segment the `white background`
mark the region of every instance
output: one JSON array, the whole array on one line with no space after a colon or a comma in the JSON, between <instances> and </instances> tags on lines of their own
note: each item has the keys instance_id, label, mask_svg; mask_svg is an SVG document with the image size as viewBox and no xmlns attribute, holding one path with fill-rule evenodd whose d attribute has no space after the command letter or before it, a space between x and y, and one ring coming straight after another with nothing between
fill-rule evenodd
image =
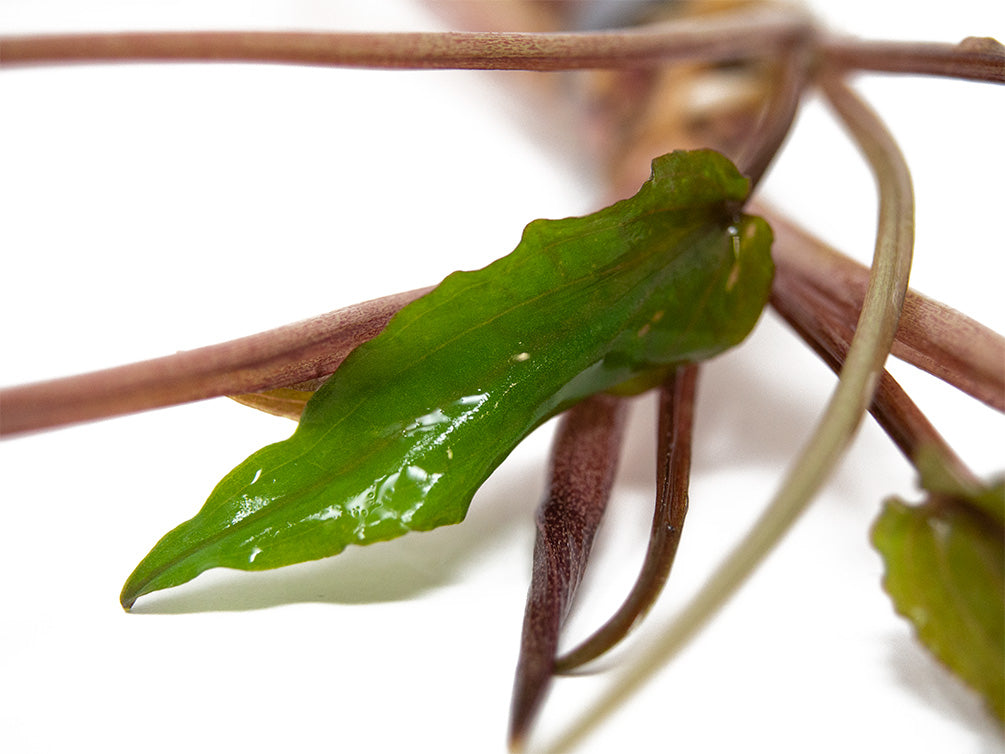
<instances>
[{"instance_id":1,"label":"white background","mask_svg":"<svg viewBox=\"0 0 1005 754\"><path fill-rule=\"evenodd\" d=\"M434 282L455 268L473 269L511 250L527 220L588 212L600 192L587 167L568 162L570 135L530 127L503 74L358 72L287 67L177 65L3 70L0 80L0 384L8 385L139 360L248 334L376 296ZM293 425L222 399L10 440L0 444L0 751L106 751L502 751L533 540L532 514L543 490L549 425L520 447L480 492L464 525L347 552L337 558L262 574L212 572L181 588L142 599L129 616L116 603L121 582L162 533L194 513L217 480L254 449L288 435ZM881 565L867 543L867 528L887 493L912 496L913 474L878 430L868 422L826 491L766 565L702 636L585 746L582 751L1003 751L1002 740L978 701L916 647L879 588ZM1004 331L1002 193L1004 100L1000 86L869 75L859 86L897 135L914 171L918 201L915 287ZM659 630L758 513L818 415L834 379L769 315L746 345L714 362L703 374L690 517L666 596L635 644ZM400 2L73 2L0 0L0 32L177 28L438 28L424 9ZM872 179L824 108L811 102L764 189L769 196L854 257L870 258L875 215ZM634 416L612 512L567 638L582 637L620 603L640 563L652 500L652 403L643 399ZM1005 36L1003 13L994 1L933 5L876 1L828 3L823 16L838 28L869 37L956 41L969 34ZM1002 419L907 367L895 372L956 447L984 474L1002 468ZM604 674L556 683L534 742L546 744L608 680Z\"/></svg>"}]
</instances>

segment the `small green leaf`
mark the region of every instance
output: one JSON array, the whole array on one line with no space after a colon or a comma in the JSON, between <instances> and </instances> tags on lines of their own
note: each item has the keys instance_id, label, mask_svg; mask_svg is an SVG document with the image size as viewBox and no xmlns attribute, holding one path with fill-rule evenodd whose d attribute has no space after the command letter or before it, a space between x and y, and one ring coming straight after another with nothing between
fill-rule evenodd
<instances>
[{"instance_id":1,"label":"small green leaf","mask_svg":"<svg viewBox=\"0 0 1005 754\"><path fill-rule=\"evenodd\" d=\"M911 506L897 499L887 501L872 530L872 540L885 562L884 587L893 600L896 611L913 623L920 641L953 672L982 695L991 712L1005 723L1005 530L1001 513L1005 508L1005 481L973 490L957 484L933 464L921 462L922 484L930 494L921 505Z\"/></svg>"},{"instance_id":2,"label":"small green leaf","mask_svg":"<svg viewBox=\"0 0 1005 754\"><path fill-rule=\"evenodd\" d=\"M167 534L131 574L120 597L126 607L142 594L182 583L217 565L254 571L334 555L350 544L366 544L462 521L474 492L523 437L547 418L591 394L616 386L651 368L708 358L744 339L767 302L771 281L770 230L763 220L734 212L748 192L748 183L725 158L711 151L673 153L653 161L653 175L635 196L586 217L530 223L515 251L478 272L453 273L433 292L404 308L378 337L356 349L309 402L293 437L254 453L220 482L198 514Z\"/></svg>"}]
</instances>

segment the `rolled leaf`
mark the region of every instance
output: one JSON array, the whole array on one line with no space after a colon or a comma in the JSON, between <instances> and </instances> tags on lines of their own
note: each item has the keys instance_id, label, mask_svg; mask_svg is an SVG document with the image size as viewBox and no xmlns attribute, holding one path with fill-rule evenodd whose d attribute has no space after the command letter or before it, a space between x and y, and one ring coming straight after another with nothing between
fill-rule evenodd
<instances>
[{"instance_id":1,"label":"rolled leaf","mask_svg":"<svg viewBox=\"0 0 1005 754\"><path fill-rule=\"evenodd\" d=\"M771 280L770 231L765 221L735 212L747 195L748 183L728 160L712 151L676 152L653 161L653 175L635 196L586 217L531 222L513 253L476 272L453 273L431 293L402 309L379 336L356 349L308 403L295 434L250 456L220 482L198 514L167 534L131 574L120 597L127 608L139 595L183 583L212 566L259 570L334 555L350 544L366 544L462 521L474 492L523 437L547 418L591 394L611 388L648 369L709 358L745 338L767 301Z\"/></svg>"}]
</instances>

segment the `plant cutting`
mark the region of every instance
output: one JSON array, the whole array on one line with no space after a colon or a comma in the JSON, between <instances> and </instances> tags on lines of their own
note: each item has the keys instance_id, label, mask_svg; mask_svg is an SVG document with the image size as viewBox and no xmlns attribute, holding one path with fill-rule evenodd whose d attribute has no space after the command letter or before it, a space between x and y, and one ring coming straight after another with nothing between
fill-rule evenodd
<instances>
[{"instance_id":1,"label":"plant cutting","mask_svg":"<svg viewBox=\"0 0 1005 754\"><path fill-rule=\"evenodd\" d=\"M654 161L652 181L633 199L577 221L532 225L507 263L454 278L409 306L366 346L355 351L307 404L303 422L293 439L293 456L278 447L264 452L269 458L254 455L223 482L195 522L162 542L128 582L122 598L127 605L147 591L187 580L206 567L225 565L258 568L328 555L344 546L332 541L327 522L357 520L361 525L348 528L347 535L365 541L370 522L379 539L419 515L419 528L457 520L474 489L519 439L545 419L595 391L616 388L618 393L636 393L640 387L662 383L667 396L677 390L671 370L680 371L685 363L699 361L721 349L712 340L697 338L692 321L681 332L679 325L685 315L678 311L667 323L663 301L678 301L684 312L703 312L693 321L708 325L709 332L720 333L723 328L709 312L736 313L718 303L734 291L744 291L748 285L760 291L757 312L767 298L765 282L771 270L748 274L745 264L747 243L755 244L767 232L761 221L739 215L751 184L757 184L791 117L793 97L811 84L825 91L870 156L879 179L884 206L873 280L866 286L864 269L849 267L779 218L770 218L776 238L773 252L776 268L772 293L774 306L812 346L837 368L850 363L843 378L834 401L814 438L751 538L709 579L709 585L683 612L685 619L664 634L672 644L658 644L653 657L663 658L709 616L711 610L736 586L737 578L751 569L812 496L852 433L869 401L878 369L892 343L899 301L904 300L912 223L910 186L901 162L883 129L840 82L839 73L856 54L835 43L810 56L803 47L812 40L799 18L786 27L793 36L778 36L796 49L784 48L786 64L780 67L783 75L756 72L772 82L761 108L768 116L752 117L741 109L730 118L750 118L752 139L741 140L743 149L732 155L741 170L720 164L706 152L677 153ZM936 469L922 476L926 489L944 503L932 503L933 515L944 515L951 510L995 519L994 497L942 448L920 427L894 387L887 402L872 406L880 421L917 466ZM259 384L232 381L223 394L278 388L283 391L245 400L263 402L293 414L317 385L304 383L304 378L319 378L326 374L288 374L292 362L318 368L318 356L301 351L292 356L271 357L284 372L281 381ZM703 266L697 262L686 262L687 275L672 275L662 284L655 272L634 261L664 256L668 259L683 258L666 239L682 239L674 243L703 260L722 258L708 279L691 277ZM564 308L579 300L577 291L584 286L605 301L630 303L623 312L615 305L595 322L573 322L570 326L556 325ZM454 477L449 474L456 448L443 439L457 440L456 455L486 448L487 455L474 462L470 478L444 496L449 505L463 506L459 513L445 514L441 504L434 508L432 500ZM330 494L330 477L345 478L347 473L332 474L332 468L359 467L360 459L373 458L376 469L364 468L368 478L358 492ZM965 374L962 388L994 398L996 388L994 368L988 381L977 364L966 362L966 368L947 371ZM349 415L369 417L363 424L350 427L333 445L342 455L333 455L320 441L332 439L332 428L340 422L337 404L346 400L356 407ZM983 43L941 52L949 60L974 54L994 73L996 49ZM65 405L84 411L96 384L109 385L107 374L96 383L72 382ZM448 391L437 396L419 389L407 370L411 364L431 364L436 377L434 388ZM915 312L934 311L947 319L950 334L973 324L909 294L906 303ZM460 351L475 355L468 366L449 351L444 337L452 323L472 338ZM145 383L139 393L163 400L163 385L193 387L192 373L174 374L160 385ZM396 309L397 300L364 308L363 322L378 331L386 320L387 309ZM268 381L277 379L261 361L253 366L223 367L223 374L240 372L240 380L265 374ZM207 351L161 363L156 370L148 370L145 376L162 377L167 364L207 364ZM582 426L569 432L572 450L556 452L554 478L560 478L563 460L581 444L575 439L590 434ZM928 338L918 350L929 356L938 348L948 348L951 357L965 359L952 349L954 338ZM322 476L284 481L278 470L292 464L302 469L321 469ZM566 577L559 595L544 598L546 612L572 598L569 586L578 579ZM585 265L611 285L596 290L583 272L574 273L573 263ZM612 255L610 272L604 273L604 262L589 256L582 246L569 246L575 241ZM377 454L341 450L358 437L370 438L368 447L383 449ZM485 60L501 58L482 38L459 38L485 54ZM58 417L60 410L52 386L41 387L44 406ZM292 549L273 536L296 521L313 522L305 529L289 529ZM513 739L523 739L530 721L514 715ZM976 330L990 347L975 349L991 356L1000 345L995 336ZM523 277L518 271L536 263L556 271L551 279L542 271ZM586 529L574 530L583 543L574 548L576 556L584 558L590 537ZM501 325L499 346L481 328L490 321ZM565 566L543 563L534 577L563 572ZM283 343L304 349L308 341L302 330ZM400 415L389 415L386 411L402 407L403 395L417 402ZM128 390L114 390L111 404L125 406ZM641 676L630 671L615 693L621 693ZM480 292L495 287L505 291L497 303ZM259 494L259 488L249 488L259 484L295 491ZM12 391L6 395L6 406L16 405L26 394ZM657 582L666 578L650 568L643 571L645 578ZM669 565L665 549L655 548L654 560ZM294 489L311 489L313 498L302 508L302 495ZM723 321L744 322L743 331L751 326L749 318L726 316ZM261 341L243 343L251 352L261 355ZM628 668L652 668L656 660L630 663ZM544 286L539 290L523 290L528 278ZM927 462L915 457L916 446L925 445ZM634 278L648 286L644 296L636 301L638 286ZM136 49L149 49L150 38L125 55L136 58ZM405 447L395 451L391 438L404 437ZM681 281L696 280L692 293L685 293ZM603 234L613 234L626 242L624 249ZM223 550L231 552L228 537L232 537L235 556L219 557ZM215 48L226 42L222 37L205 39ZM414 59L429 62L431 53L424 49ZM385 352L392 367L376 368ZM575 408L575 412L590 411L592 399ZM520 53L507 48L506 61L518 59ZM4 410L8 421L17 421L17 410ZM532 628L528 636L538 640L548 637ZM581 305L584 312L596 311L598 303ZM658 187L664 183L672 188L665 198ZM877 527L877 537L897 528ZM530 325L537 321L542 324L539 337ZM560 658L559 665L567 669L576 664ZM733 253L717 258L711 248ZM635 610L642 612L647 606L649 594ZM529 378L517 376L519 368L535 376ZM853 291L850 303L838 294ZM402 50L392 38L388 38L392 50ZM848 283L838 288L827 283L836 280ZM464 302L453 313L449 302ZM680 421L669 417L665 423L675 427ZM949 362L949 356L935 359L943 366ZM117 373L135 378L141 371ZM939 59L939 52L928 51L928 58ZM859 285L864 293L856 300L854 292ZM504 424L482 423L484 417L498 421ZM599 65L594 58L586 58L591 68ZM855 326L859 308L863 308L862 320ZM744 50L733 50L730 55L751 54ZM570 373L563 375L558 367L567 365ZM679 349L682 339L695 341ZM513 301L528 301L515 310ZM441 354L447 359L442 364L434 360ZM737 339L727 334L725 346ZM546 530L541 535L546 543L551 537ZM613 643L610 634L600 645ZM209 560L192 561L208 553ZM374 433L381 426L390 434ZM288 384L295 384L295 394L289 392ZM638 270L636 279L625 271ZM673 405L664 412L674 417ZM493 449L488 439L502 444ZM295 500L293 509L282 501ZM260 526L250 531L246 522ZM994 592L994 583L982 588ZM716 34L730 36L719 27ZM982 523L975 531L988 531ZM356 322L351 313L342 317ZM464 325L463 316L474 317ZM472 440L463 439L470 429ZM408 506L397 503L407 497ZM659 458L669 458L669 449ZM39 416L34 408L26 413ZM886 283L875 282L886 275ZM914 608L900 606L905 613Z\"/></svg>"}]
</instances>

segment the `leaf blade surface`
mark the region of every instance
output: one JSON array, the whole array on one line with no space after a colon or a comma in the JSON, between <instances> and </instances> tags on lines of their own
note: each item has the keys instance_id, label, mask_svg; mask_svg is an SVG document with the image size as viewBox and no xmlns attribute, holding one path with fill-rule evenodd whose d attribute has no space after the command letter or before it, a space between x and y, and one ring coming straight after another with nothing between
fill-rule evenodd
<instances>
[{"instance_id":1,"label":"leaf blade surface","mask_svg":"<svg viewBox=\"0 0 1005 754\"><path fill-rule=\"evenodd\" d=\"M708 358L744 339L766 303L771 283L770 230L762 219L735 213L749 186L729 161L712 151L671 153L653 162L653 175L635 196L586 217L532 221L514 252L479 271L452 273L432 292L401 310L379 336L356 349L327 383L311 398L292 437L252 454L219 483L197 515L164 536L128 579L120 599L127 608L141 594L183 583L211 566L258 570L335 555L349 544L366 544L462 521L473 493L523 437L549 417L589 395L613 387L647 370Z\"/></svg>"},{"instance_id":2,"label":"leaf blade surface","mask_svg":"<svg viewBox=\"0 0 1005 754\"><path fill-rule=\"evenodd\" d=\"M960 486L931 466L921 463L923 485L929 494L920 505L909 505L897 498L887 501L872 530L872 541L883 557L885 568L884 585L897 611L913 625L918 638L938 660L983 697L988 708L1000 721L1005 722L1005 516L1005 481L970 490Z\"/></svg>"}]
</instances>

